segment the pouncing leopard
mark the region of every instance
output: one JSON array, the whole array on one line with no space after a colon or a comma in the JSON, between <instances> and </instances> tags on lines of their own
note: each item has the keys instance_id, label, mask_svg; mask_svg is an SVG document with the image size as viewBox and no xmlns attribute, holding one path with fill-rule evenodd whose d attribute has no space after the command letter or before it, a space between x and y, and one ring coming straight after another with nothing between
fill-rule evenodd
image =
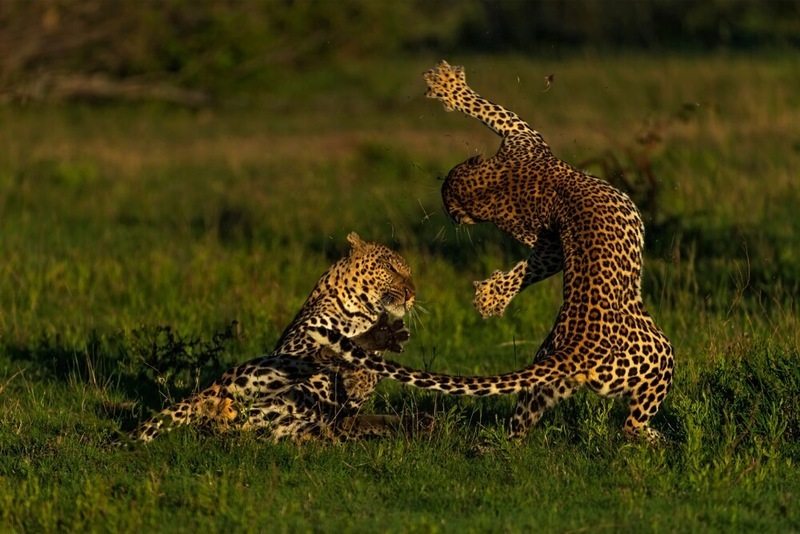
<instances>
[{"instance_id":1,"label":"pouncing leopard","mask_svg":"<svg viewBox=\"0 0 800 534\"><path fill-rule=\"evenodd\" d=\"M380 244L365 242L355 233L349 233L348 238L352 248L349 255L337 262L324 273L292 322L282 334L271 354L248 361L227 371L207 388L164 410L141 425L131 436L133 440L147 442L170 428L180 425L209 427L216 430L261 430L274 441L287 437L297 440L320 439L341 440L371 435L388 435L399 429L402 422L399 416L361 414L360 410L371 395L381 377L361 366L344 363L329 346L320 345L309 331L309 324L334 329L368 354L386 350L400 352L409 335L401 317L414 306L415 288L409 266L399 254Z\"/></svg>"},{"instance_id":2,"label":"pouncing leopard","mask_svg":"<svg viewBox=\"0 0 800 534\"><path fill-rule=\"evenodd\" d=\"M444 60L424 75L428 88L426 97L442 100L446 111L458 110L480 121L503 138L499 150L493 157L475 156L451 169L443 185L442 194L447 213L455 223L467 225L488 221L532 249L530 255L506 272L496 271L486 280L475 283L474 307L485 317L502 315L511 299L528 286L563 271L563 302L551 331L537 351L532 364L520 371L492 377L457 377L416 371L360 351L336 332L318 327L315 333L320 343L329 343L349 361L413 386L459 395L485 395L521 392L510 425L510 436L521 436L542 417L543 412L584 385L601 396L629 398L629 412L622 429L627 438L659 442L663 437L648 425L671 387L674 362L673 347L646 310L641 295L644 231L641 215L628 196L602 180L574 168L554 156L542 136L516 114L481 97L466 84L463 66L450 67Z\"/></svg>"}]
</instances>

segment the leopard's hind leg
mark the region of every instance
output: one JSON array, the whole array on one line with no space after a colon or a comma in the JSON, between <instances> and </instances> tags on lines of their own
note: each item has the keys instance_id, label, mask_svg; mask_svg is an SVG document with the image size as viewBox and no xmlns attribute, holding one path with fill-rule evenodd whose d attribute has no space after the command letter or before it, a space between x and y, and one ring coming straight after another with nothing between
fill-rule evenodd
<instances>
[{"instance_id":1,"label":"leopard's hind leg","mask_svg":"<svg viewBox=\"0 0 800 534\"><path fill-rule=\"evenodd\" d=\"M536 386L529 390L521 392L510 422L509 438L523 437L531 427L539 421L547 409L551 408L559 402L568 398L585 382L585 375L573 375L560 377L545 385ZM551 331L538 350L534 360L541 361L551 358L556 351L553 346L554 332Z\"/></svg>"},{"instance_id":2,"label":"leopard's hind leg","mask_svg":"<svg viewBox=\"0 0 800 534\"><path fill-rule=\"evenodd\" d=\"M647 343L651 348L650 354L637 356L641 360L636 377L637 383L631 385L629 412L623 427L623 433L631 440L643 439L650 444L657 444L663 441L663 436L657 431L649 426L649 422L657 412L671 387L674 363L673 348L665 336L653 325L650 332L653 336L652 343Z\"/></svg>"},{"instance_id":3,"label":"leopard's hind leg","mask_svg":"<svg viewBox=\"0 0 800 534\"><path fill-rule=\"evenodd\" d=\"M344 417L332 427L334 439L341 441L369 437L387 437L403 432L411 432L430 433L433 427L433 417L428 414L419 414L415 416L406 415L402 416L381 414L362 414Z\"/></svg>"},{"instance_id":4,"label":"leopard's hind leg","mask_svg":"<svg viewBox=\"0 0 800 534\"><path fill-rule=\"evenodd\" d=\"M237 419L239 412L232 397L225 387L215 384L203 391L193 395L182 401L164 410L141 425L130 435L133 440L145 442L150 442L161 433L177 426L186 425L204 425L219 429L226 429Z\"/></svg>"},{"instance_id":5,"label":"leopard's hind leg","mask_svg":"<svg viewBox=\"0 0 800 534\"><path fill-rule=\"evenodd\" d=\"M402 422L400 417L395 415L369 414L358 415L343 417L332 426L332 431L335 437L339 440L348 440L371 436L389 436L395 434L398 430L402 428Z\"/></svg>"},{"instance_id":6,"label":"leopard's hind leg","mask_svg":"<svg viewBox=\"0 0 800 534\"><path fill-rule=\"evenodd\" d=\"M314 441L333 442L342 442L365 437L384 437L393 435L403 426L400 417L388 415L359 415L343 417L335 422L328 422L315 417L309 418L303 418L301 413L298 417L281 417L268 426L261 426L260 429L268 430L268 436L271 441L276 442L283 438L288 438L297 443L302 443Z\"/></svg>"},{"instance_id":7,"label":"leopard's hind leg","mask_svg":"<svg viewBox=\"0 0 800 534\"><path fill-rule=\"evenodd\" d=\"M516 404L515 411L510 423L509 438L523 437L531 427L535 425L546 411L562 400L569 398L579 386L575 381L568 379L561 379L545 386L538 386L528 391L522 392Z\"/></svg>"}]
</instances>

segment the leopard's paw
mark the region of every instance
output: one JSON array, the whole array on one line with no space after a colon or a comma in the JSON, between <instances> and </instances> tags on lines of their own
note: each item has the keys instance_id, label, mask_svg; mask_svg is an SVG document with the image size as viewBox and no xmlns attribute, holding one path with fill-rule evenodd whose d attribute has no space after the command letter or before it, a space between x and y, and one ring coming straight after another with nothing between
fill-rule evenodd
<instances>
[{"instance_id":1,"label":"leopard's paw","mask_svg":"<svg viewBox=\"0 0 800 534\"><path fill-rule=\"evenodd\" d=\"M388 351L399 353L403 351L403 346L410 338L410 332L406 327L402 319L398 318L390 322L387 314L382 314L379 318L377 323L365 332L353 339L358 346L365 350L372 351Z\"/></svg>"},{"instance_id":2,"label":"leopard's paw","mask_svg":"<svg viewBox=\"0 0 800 534\"><path fill-rule=\"evenodd\" d=\"M453 111L456 109L453 97L457 87L466 86L465 75L463 66L457 66L451 67L446 61L442 60L435 68L427 71L423 76L428 86L425 96L429 98L437 99L441 100L446 111Z\"/></svg>"},{"instance_id":3,"label":"leopard's paw","mask_svg":"<svg viewBox=\"0 0 800 534\"><path fill-rule=\"evenodd\" d=\"M390 328L391 337L387 349L388 350L395 353L399 353L403 352L405 343L409 342L410 336L410 332L401 318L399 318L391 323Z\"/></svg>"},{"instance_id":4,"label":"leopard's paw","mask_svg":"<svg viewBox=\"0 0 800 534\"><path fill-rule=\"evenodd\" d=\"M636 442L645 442L649 447L656 448L663 447L667 442L667 440L662 433L648 426L644 426L637 429L631 429L627 427L623 428L623 433L628 440Z\"/></svg>"},{"instance_id":5,"label":"leopard's paw","mask_svg":"<svg viewBox=\"0 0 800 534\"><path fill-rule=\"evenodd\" d=\"M507 295L498 291L498 271L493 274L491 278L483 281L477 281L473 283L475 290L475 296L473 300L473 305L483 318L487 318L493 316L503 316L510 299Z\"/></svg>"}]
</instances>

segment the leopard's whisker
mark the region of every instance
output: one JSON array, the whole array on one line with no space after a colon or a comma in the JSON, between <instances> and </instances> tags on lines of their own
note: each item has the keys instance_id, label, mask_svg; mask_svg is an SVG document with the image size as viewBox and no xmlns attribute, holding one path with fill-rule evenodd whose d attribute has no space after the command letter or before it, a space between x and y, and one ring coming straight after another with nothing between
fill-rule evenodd
<instances>
[{"instance_id":1,"label":"leopard's whisker","mask_svg":"<svg viewBox=\"0 0 800 534\"><path fill-rule=\"evenodd\" d=\"M415 325L419 324L419 327L425 327L421 318L422 314L428 315L429 311L418 300L415 304L414 308L412 308L410 316L410 320L414 322Z\"/></svg>"},{"instance_id":2,"label":"leopard's whisker","mask_svg":"<svg viewBox=\"0 0 800 534\"><path fill-rule=\"evenodd\" d=\"M443 244L445 240L446 228L443 224L433 239L433 242L440 241L441 241Z\"/></svg>"}]
</instances>

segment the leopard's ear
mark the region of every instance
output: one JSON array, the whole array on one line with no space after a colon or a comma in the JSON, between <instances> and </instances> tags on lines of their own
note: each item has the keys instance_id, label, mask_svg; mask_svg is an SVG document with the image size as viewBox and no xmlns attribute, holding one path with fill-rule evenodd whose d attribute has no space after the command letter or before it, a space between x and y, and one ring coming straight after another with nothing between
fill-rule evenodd
<instances>
[{"instance_id":1,"label":"leopard's ear","mask_svg":"<svg viewBox=\"0 0 800 534\"><path fill-rule=\"evenodd\" d=\"M351 253L359 252L365 248L367 244L366 242L362 240L356 232L352 232L348 234L347 239L352 247Z\"/></svg>"},{"instance_id":2,"label":"leopard's ear","mask_svg":"<svg viewBox=\"0 0 800 534\"><path fill-rule=\"evenodd\" d=\"M471 158L469 160L472 165L481 165L485 160L482 154L477 154Z\"/></svg>"}]
</instances>

